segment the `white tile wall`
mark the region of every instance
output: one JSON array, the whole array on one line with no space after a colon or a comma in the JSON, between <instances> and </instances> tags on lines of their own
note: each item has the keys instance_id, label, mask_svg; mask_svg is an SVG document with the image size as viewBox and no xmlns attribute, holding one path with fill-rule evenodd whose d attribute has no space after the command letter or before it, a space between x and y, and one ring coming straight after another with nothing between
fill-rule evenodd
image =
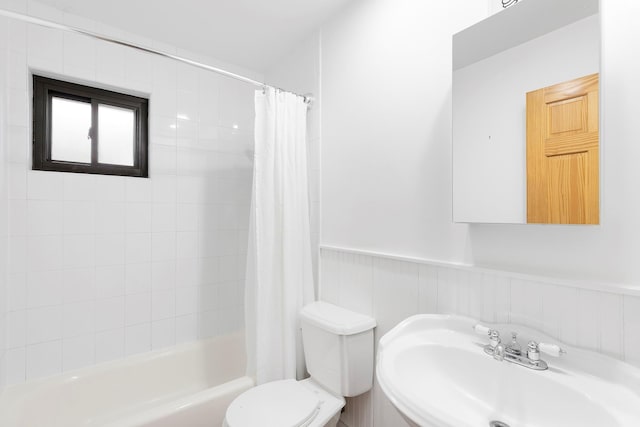
<instances>
[{"instance_id":1,"label":"white tile wall","mask_svg":"<svg viewBox=\"0 0 640 427\"><path fill-rule=\"evenodd\" d=\"M415 262L328 248L321 248L321 299L360 312L373 315L378 323L375 333L376 341L405 317L420 313L453 313L472 317L487 322L517 323L537 329L570 345L591 349L640 366L640 296L621 290L617 292L585 289L578 285L559 280L531 277L512 273L421 262ZM369 393L349 400L341 421L351 427L406 426L374 380L374 389Z\"/></svg>"},{"instance_id":2,"label":"white tile wall","mask_svg":"<svg viewBox=\"0 0 640 427\"><path fill-rule=\"evenodd\" d=\"M0 224L9 223L9 229L0 228L0 301L7 301L7 310L0 306L0 364L9 384L236 330L244 324L242 292L252 178L253 124L253 87L163 58L79 36L3 19L0 23L0 84L7 70L8 102L7 127L2 123L2 163L7 169L8 185L0 178ZM150 179L34 171L30 169L30 70L99 86L150 95ZM27 12L175 52L175 48L122 33L90 21L51 10L34 6ZM3 272L9 259L8 276ZM5 254L8 233L9 255Z\"/></svg>"}]
</instances>

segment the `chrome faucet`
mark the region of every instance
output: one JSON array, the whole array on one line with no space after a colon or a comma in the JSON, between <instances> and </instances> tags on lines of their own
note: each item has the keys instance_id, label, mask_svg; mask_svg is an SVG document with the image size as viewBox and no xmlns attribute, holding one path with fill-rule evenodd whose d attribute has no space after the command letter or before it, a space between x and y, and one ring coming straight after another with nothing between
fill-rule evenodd
<instances>
[{"instance_id":1,"label":"chrome faucet","mask_svg":"<svg viewBox=\"0 0 640 427\"><path fill-rule=\"evenodd\" d=\"M505 351L510 354L518 356L520 356L522 353L521 347L517 340L517 334L516 332L512 332L512 339L511 343L506 346Z\"/></svg>"},{"instance_id":2,"label":"chrome faucet","mask_svg":"<svg viewBox=\"0 0 640 427\"><path fill-rule=\"evenodd\" d=\"M487 334L488 334L491 347L494 348L501 344L501 339L499 333L499 331L491 329L490 329Z\"/></svg>"},{"instance_id":3,"label":"chrome faucet","mask_svg":"<svg viewBox=\"0 0 640 427\"><path fill-rule=\"evenodd\" d=\"M512 342L505 347L501 342L499 331L478 324L474 326L474 330L479 334L488 336L490 343L484 346L484 352L498 361L505 361L536 370L544 370L548 369L548 365L545 361L540 359L540 352L548 354L552 356L559 357L567 352L555 344L539 343L535 341L529 341L526 351L526 355L522 355L521 347L517 340L517 333L512 331Z\"/></svg>"},{"instance_id":4,"label":"chrome faucet","mask_svg":"<svg viewBox=\"0 0 640 427\"><path fill-rule=\"evenodd\" d=\"M494 359L499 361L503 361L505 357L505 348L502 344L498 344L493 350L493 357Z\"/></svg>"}]
</instances>

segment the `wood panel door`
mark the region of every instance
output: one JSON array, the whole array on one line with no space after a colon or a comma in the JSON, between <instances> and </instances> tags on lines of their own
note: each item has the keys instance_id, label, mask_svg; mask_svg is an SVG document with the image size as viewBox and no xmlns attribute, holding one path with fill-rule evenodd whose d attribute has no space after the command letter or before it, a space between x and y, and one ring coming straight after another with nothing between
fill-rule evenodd
<instances>
[{"instance_id":1,"label":"wood panel door","mask_svg":"<svg viewBox=\"0 0 640 427\"><path fill-rule=\"evenodd\" d=\"M594 74L527 93L526 115L527 121L527 223L578 224L599 224L599 123L598 74Z\"/></svg>"}]
</instances>

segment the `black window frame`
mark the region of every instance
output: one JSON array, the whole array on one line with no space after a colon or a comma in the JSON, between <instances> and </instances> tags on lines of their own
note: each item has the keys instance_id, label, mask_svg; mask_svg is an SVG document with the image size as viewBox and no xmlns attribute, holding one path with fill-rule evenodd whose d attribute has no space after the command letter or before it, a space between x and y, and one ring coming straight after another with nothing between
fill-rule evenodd
<instances>
[{"instance_id":1,"label":"black window frame","mask_svg":"<svg viewBox=\"0 0 640 427\"><path fill-rule=\"evenodd\" d=\"M33 158L32 169L37 170L140 177L148 178L148 99L131 95L36 75L34 73L33 78ZM92 111L91 140L91 163L85 163L56 160L51 159L51 126L52 100L53 96L63 98L90 103ZM135 114L134 166L98 163L98 126L98 108L100 104L133 110Z\"/></svg>"}]
</instances>

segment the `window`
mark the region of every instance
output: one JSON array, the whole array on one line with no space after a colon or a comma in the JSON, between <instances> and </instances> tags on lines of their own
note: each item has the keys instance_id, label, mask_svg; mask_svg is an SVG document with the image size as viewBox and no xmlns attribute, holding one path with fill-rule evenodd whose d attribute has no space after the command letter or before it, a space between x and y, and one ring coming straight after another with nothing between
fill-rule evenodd
<instances>
[{"instance_id":1,"label":"window","mask_svg":"<svg viewBox=\"0 0 640 427\"><path fill-rule=\"evenodd\" d=\"M33 169L39 170L148 177L147 139L148 127L148 103L147 99L34 75L34 90Z\"/></svg>"}]
</instances>

